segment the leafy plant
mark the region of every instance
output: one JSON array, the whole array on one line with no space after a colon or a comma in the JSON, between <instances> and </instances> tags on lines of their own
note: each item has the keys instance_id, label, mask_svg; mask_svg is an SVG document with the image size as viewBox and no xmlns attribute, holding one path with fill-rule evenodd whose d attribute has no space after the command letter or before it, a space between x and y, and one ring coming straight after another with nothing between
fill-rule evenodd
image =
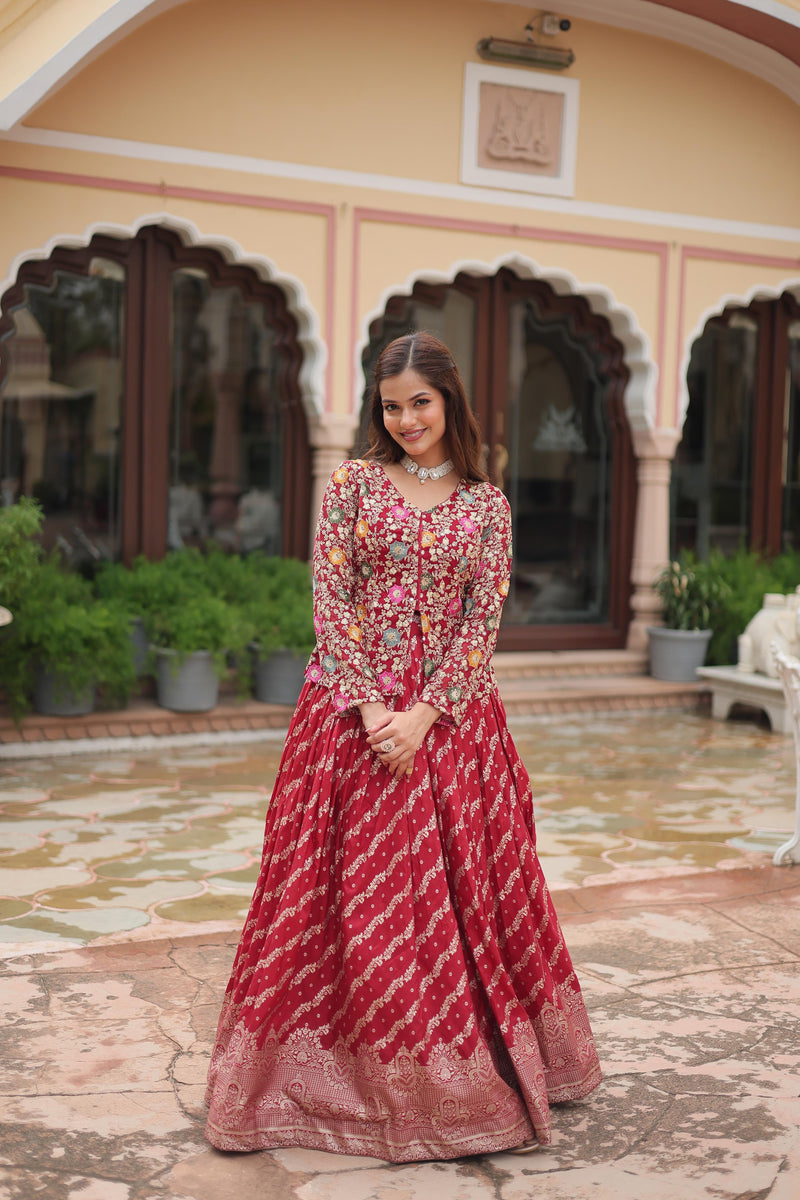
<instances>
[{"instance_id":1,"label":"leafy plant","mask_svg":"<svg viewBox=\"0 0 800 1200\"><path fill-rule=\"evenodd\" d=\"M656 581L655 589L662 603L662 617L665 628L680 630L703 630L712 628L715 615L728 592L729 586L710 561L699 561L687 554L682 554L679 559L672 562L663 570Z\"/></svg>"},{"instance_id":2,"label":"leafy plant","mask_svg":"<svg viewBox=\"0 0 800 1200\"><path fill-rule=\"evenodd\" d=\"M711 551L707 566L728 586L715 613L713 625L714 632L709 647L707 661L714 665L725 665L736 661L737 639L761 607L765 593L792 593L800 582L800 552L794 551L786 552L770 560L742 548L732 555L726 556L719 550Z\"/></svg>"},{"instance_id":3,"label":"leafy plant","mask_svg":"<svg viewBox=\"0 0 800 1200\"><path fill-rule=\"evenodd\" d=\"M61 569L55 557L40 562L18 595L19 607L10 631L0 647L0 664L6 696L14 718L18 721L29 711L36 672L41 668L49 670L67 686L77 691L95 682L102 690L104 699L113 703L124 703L136 682L127 612L120 605L94 600L90 584L81 575Z\"/></svg>"},{"instance_id":4,"label":"leafy plant","mask_svg":"<svg viewBox=\"0 0 800 1200\"><path fill-rule=\"evenodd\" d=\"M227 669L228 655L232 655L236 661L243 660L250 630L238 607L227 603L222 599L200 590L197 594L148 613L146 623L154 648L175 651L177 667L189 654L199 651L209 651L212 655L218 675L222 676Z\"/></svg>"},{"instance_id":5,"label":"leafy plant","mask_svg":"<svg viewBox=\"0 0 800 1200\"><path fill-rule=\"evenodd\" d=\"M25 497L14 505L0 508L0 604L14 611L24 590L31 582L38 568L42 554L40 544L35 540L41 528L43 517L40 505L33 499Z\"/></svg>"},{"instance_id":6,"label":"leafy plant","mask_svg":"<svg viewBox=\"0 0 800 1200\"><path fill-rule=\"evenodd\" d=\"M247 560L249 569L259 586L243 606L243 615L251 630L251 640L256 643L262 657L275 650L288 649L300 654L309 655L315 644L310 566L298 560L263 557L260 561L253 555L254 563Z\"/></svg>"}]
</instances>

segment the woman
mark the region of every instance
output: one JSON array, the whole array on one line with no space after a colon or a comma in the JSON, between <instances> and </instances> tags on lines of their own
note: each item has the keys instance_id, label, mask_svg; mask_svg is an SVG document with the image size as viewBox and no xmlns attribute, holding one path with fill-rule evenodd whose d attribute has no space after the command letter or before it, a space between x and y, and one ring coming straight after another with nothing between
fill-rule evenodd
<instances>
[{"instance_id":1,"label":"woman","mask_svg":"<svg viewBox=\"0 0 800 1200\"><path fill-rule=\"evenodd\" d=\"M314 552L316 646L286 743L267 817L262 868L224 1002L209 1077L207 1138L220 1149L241 1150L296 1145L403 1161L535 1147L550 1140L548 1103L585 1097L599 1082L600 1071L581 994L535 852L533 810L528 778L510 737L490 665L510 570L509 504L479 467L480 437L448 348L429 334L413 334L390 343L377 361L372 406L373 445L368 459L347 462L334 472L322 504Z\"/></svg>"}]
</instances>

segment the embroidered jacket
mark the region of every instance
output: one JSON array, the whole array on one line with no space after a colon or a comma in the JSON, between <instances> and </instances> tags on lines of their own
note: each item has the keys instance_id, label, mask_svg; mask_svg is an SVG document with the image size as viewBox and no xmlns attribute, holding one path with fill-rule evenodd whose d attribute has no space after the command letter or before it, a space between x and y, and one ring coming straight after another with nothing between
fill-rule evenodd
<instances>
[{"instance_id":1,"label":"embroidered jacket","mask_svg":"<svg viewBox=\"0 0 800 1200\"><path fill-rule=\"evenodd\" d=\"M314 553L314 615L317 643L305 675L331 689L339 712L362 702L385 701L400 691L415 610L420 614L423 642L425 687L420 697L459 723L471 701L492 692L495 683L490 661L509 584L511 545L510 511L506 497L489 483L461 484L446 501L425 512L406 502L379 463L355 460L343 463L334 473L325 492L317 530Z\"/></svg>"}]
</instances>

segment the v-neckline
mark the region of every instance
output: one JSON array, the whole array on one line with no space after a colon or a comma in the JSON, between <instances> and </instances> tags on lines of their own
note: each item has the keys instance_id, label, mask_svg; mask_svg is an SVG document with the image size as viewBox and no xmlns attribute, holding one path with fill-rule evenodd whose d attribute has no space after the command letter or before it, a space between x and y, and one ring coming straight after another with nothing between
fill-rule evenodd
<instances>
[{"instance_id":1,"label":"v-neckline","mask_svg":"<svg viewBox=\"0 0 800 1200\"><path fill-rule=\"evenodd\" d=\"M375 463L389 486L402 501L405 506L421 514L428 514L433 512L449 503L453 496L461 490L463 481L459 479L452 490L445 498L429 508L422 508L407 499L390 477L381 463Z\"/></svg>"}]
</instances>

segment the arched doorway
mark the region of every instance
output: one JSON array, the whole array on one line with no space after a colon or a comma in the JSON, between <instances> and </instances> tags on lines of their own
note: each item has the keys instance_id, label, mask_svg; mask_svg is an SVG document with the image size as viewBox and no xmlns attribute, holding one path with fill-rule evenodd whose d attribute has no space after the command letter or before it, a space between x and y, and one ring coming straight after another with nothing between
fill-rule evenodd
<instances>
[{"instance_id":1,"label":"arched doorway","mask_svg":"<svg viewBox=\"0 0 800 1200\"><path fill-rule=\"evenodd\" d=\"M460 273L451 284L416 283L410 295L391 297L382 316L372 324L363 363L368 395L373 366L382 348L397 335L424 328L440 336L453 351L485 437L486 466L492 481L503 489L511 503L514 539L514 570L499 643L506 649L595 649L624 647L629 617L629 587L636 486L633 451L622 399L628 376L623 349L605 318L594 313L579 295L560 296L543 280L524 280L504 268L491 278ZM366 407L362 411L361 443L364 447Z\"/></svg>"},{"instance_id":2,"label":"arched doorway","mask_svg":"<svg viewBox=\"0 0 800 1200\"><path fill-rule=\"evenodd\" d=\"M259 278L250 267L229 264L214 248L186 246L172 231L153 224L128 239L97 235L82 249L57 248L47 260L26 263L3 298L0 320L0 483L5 504L24 494L36 495L44 506L46 543L67 542L76 553L129 560L139 552L157 558L167 549L214 540L235 550L307 555L309 455L307 429L298 383L302 358L295 322L280 288Z\"/></svg>"},{"instance_id":3,"label":"arched doorway","mask_svg":"<svg viewBox=\"0 0 800 1200\"><path fill-rule=\"evenodd\" d=\"M730 306L707 322L701 336L693 343L687 378L689 398L683 430L673 466L671 490L671 529L673 553L690 548L704 557L712 547L731 552L742 546L771 555L800 547L800 301L788 291L776 299L758 299L747 305Z\"/></svg>"}]
</instances>

